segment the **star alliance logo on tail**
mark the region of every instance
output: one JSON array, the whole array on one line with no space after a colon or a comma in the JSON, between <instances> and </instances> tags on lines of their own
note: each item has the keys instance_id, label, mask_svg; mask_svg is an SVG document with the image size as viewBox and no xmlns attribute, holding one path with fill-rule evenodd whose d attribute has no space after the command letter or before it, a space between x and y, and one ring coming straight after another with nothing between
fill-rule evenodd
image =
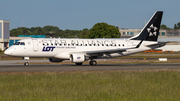
<instances>
[{"instance_id":1,"label":"star alliance logo on tail","mask_svg":"<svg viewBox=\"0 0 180 101\"><path fill-rule=\"evenodd\" d=\"M149 34L150 32L149 36L156 36L157 34L157 32L156 32L158 28L156 27L152 24L149 29L148 27L147 30Z\"/></svg>"}]
</instances>

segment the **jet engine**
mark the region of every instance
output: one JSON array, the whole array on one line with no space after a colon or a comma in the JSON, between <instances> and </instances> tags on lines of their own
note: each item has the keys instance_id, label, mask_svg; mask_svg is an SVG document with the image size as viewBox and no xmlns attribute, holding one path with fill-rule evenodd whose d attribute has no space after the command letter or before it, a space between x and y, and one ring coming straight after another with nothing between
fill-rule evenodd
<instances>
[{"instance_id":1,"label":"jet engine","mask_svg":"<svg viewBox=\"0 0 180 101\"><path fill-rule=\"evenodd\" d=\"M73 54L71 54L70 57L70 61L74 63L81 63L90 59L83 54L79 54L75 53Z\"/></svg>"},{"instance_id":2,"label":"jet engine","mask_svg":"<svg viewBox=\"0 0 180 101\"><path fill-rule=\"evenodd\" d=\"M60 62L64 61L64 60L56 58L49 58L49 61L52 62Z\"/></svg>"}]
</instances>

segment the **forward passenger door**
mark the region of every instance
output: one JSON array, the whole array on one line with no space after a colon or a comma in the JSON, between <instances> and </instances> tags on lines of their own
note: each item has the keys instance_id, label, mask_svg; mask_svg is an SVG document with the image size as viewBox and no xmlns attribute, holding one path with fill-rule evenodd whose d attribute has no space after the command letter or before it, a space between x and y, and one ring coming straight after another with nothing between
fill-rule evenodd
<instances>
[{"instance_id":1,"label":"forward passenger door","mask_svg":"<svg viewBox=\"0 0 180 101\"><path fill-rule=\"evenodd\" d=\"M38 40L36 39L32 39L33 43L33 49L36 53L37 52L39 47L38 42Z\"/></svg>"}]
</instances>

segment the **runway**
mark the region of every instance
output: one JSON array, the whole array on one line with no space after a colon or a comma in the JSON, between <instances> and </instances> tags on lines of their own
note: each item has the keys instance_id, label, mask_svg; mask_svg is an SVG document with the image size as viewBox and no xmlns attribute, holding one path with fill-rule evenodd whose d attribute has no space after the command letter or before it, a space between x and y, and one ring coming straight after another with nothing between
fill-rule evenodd
<instances>
[{"instance_id":1,"label":"runway","mask_svg":"<svg viewBox=\"0 0 180 101\"><path fill-rule=\"evenodd\" d=\"M22 64L11 65L13 64L9 65L0 65L0 72L46 72L51 71L55 72L62 71L97 71L114 70L156 70L173 69L180 69L180 64L99 64L96 66L91 66L87 64L85 64L81 66L77 66L73 64L60 64L52 65L48 64L42 65L43 64L36 65L32 64L28 66L25 66Z\"/></svg>"}]
</instances>

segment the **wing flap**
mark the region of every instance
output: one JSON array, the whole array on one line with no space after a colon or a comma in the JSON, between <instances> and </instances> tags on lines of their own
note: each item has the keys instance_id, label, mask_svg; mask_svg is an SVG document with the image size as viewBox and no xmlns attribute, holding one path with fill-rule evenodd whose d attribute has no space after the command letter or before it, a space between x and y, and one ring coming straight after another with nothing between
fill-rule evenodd
<instances>
[{"instance_id":1,"label":"wing flap","mask_svg":"<svg viewBox=\"0 0 180 101\"><path fill-rule=\"evenodd\" d=\"M108 50L102 50L90 51L84 52L87 54L101 54L110 53L108 54L112 53L123 52L127 50L128 49L112 49Z\"/></svg>"}]
</instances>

